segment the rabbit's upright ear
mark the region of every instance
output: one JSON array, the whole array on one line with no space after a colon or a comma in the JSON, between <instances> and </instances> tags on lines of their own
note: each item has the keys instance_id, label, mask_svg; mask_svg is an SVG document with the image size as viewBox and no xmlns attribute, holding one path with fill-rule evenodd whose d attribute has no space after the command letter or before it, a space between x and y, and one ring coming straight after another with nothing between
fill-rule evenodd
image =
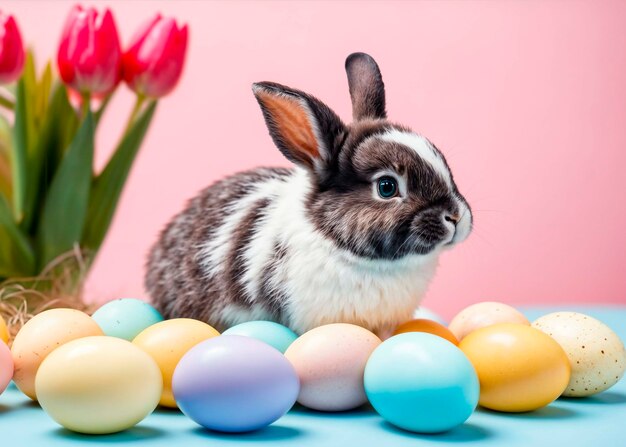
<instances>
[{"instance_id":1,"label":"rabbit's upright ear","mask_svg":"<svg viewBox=\"0 0 626 447\"><path fill-rule=\"evenodd\" d=\"M319 173L323 172L336 154L343 139L346 131L345 126L334 112L319 100L305 93L279 84L267 82L253 83L253 92L262 110L270 134L276 145L287 158L294 163Z\"/></svg>"},{"instance_id":2,"label":"rabbit's upright ear","mask_svg":"<svg viewBox=\"0 0 626 447\"><path fill-rule=\"evenodd\" d=\"M353 119L357 121L365 119L385 119L386 117L384 84L382 78L378 65L372 57L364 53L352 53L346 60L345 66L348 78L349 88L353 109Z\"/></svg>"}]
</instances>

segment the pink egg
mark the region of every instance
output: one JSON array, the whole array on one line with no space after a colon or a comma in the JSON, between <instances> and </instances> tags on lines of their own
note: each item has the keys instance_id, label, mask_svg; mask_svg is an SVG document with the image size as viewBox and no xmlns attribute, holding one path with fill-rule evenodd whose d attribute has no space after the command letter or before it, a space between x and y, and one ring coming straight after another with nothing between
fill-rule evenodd
<instances>
[{"instance_id":1,"label":"pink egg","mask_svg":"<svg viewBox=\"0 0 626 447\"><path fill-rule=\"evenodd\" d=\"M313 329L296 339L284 354L295 368L300 379L301 387L298 402L307 407L322 411L342 411L355 408L367 402L363 381L364 368L371 353L382 341L370 331L355 325L338 323L326 325Z\"/></svg>"},{"instance_id":2,"label":"pink egg","mask_svg":"<svg viewBox=\"0 0 626 447\"><path fill-rule=\"evenodd\" d=\"M4 391L13 377L14 367L13 361L10 349L8 347L3 341L0 341L0 394Z\"/></svg>"},{"instance_id":3,"label":"pink egg","mask_svg":"<svg viewBox=\"0 0 626 447\"><path fill-rule=\"evenodd\" d=\"M467 307L460 312L453 318L448 327L449 329L457 338L460 341L471 332L484 327L501 323L514 323L530 325L528 319L520 312L514 308L503 303L495 302L482 302Z\"/></svg>"}]
</instances>

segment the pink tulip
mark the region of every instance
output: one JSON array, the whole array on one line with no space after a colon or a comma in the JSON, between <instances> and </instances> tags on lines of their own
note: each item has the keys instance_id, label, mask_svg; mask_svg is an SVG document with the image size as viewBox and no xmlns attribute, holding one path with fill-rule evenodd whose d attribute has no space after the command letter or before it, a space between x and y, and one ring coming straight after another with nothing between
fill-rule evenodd
<instances>
[{"instance_id":1,"label":"pink tulip","mask_svg":"<svg viewBox=\"0 0 626 447\"><path fill-rule=\"evenodd\" d=\"M7 84L16 80L21 74L24 65L25 55L21 35L13 16L7 15L0 12L0 84Z\"/></svg>"},{"instance_id":2,"label":"pink tulip","mask_svg":"<svg viewBox=\"0 0 626 447\"><path fill-rule=\"evenodd\" d=\"M117 30L112 13L107 8L101 16L93 7L84 9L77 5L71 10L65 25L58 51L58 65L61 78L66 84L82 93L87 92L99 94L105 94L111 92L121 80L121 74L122 54Z\"/></svg>"},{"instance_id":3,"label":"pink tulip","mask_svg":"<svg viewBox=\"0 0 626 447\"><path fill-rule=\"evenodd\" d=\"M188 31L187 25L179 28L174 19L164 18L157 14L155 18L150 21L138 30L123 58L123 67L124 79L133 90L139 94L154 98L158 98L167 94L175 87L182 73L187 45Z\"/></svg>"}]
</instances>

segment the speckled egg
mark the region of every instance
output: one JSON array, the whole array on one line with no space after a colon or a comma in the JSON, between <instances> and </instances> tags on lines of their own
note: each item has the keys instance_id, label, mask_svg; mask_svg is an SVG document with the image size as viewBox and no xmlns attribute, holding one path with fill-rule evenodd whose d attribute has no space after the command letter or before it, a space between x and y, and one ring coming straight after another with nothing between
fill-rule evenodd
<instances>
[{"instance_id":1,"label":"speckled egg","mask_svg":"<svg viewBox=\"0 0 626 447\"><path fill-rule=\"evenodd\" d=\"M524 315L516 309L506 304L498 302L482 302L467 307L460 312L453 318L448 327L449 329L456 337L460 341L471 332L481 328L500 323L512 323L530 325L530 323Z\"/></svg>"},{"instance_id":2,"label":"speckled egg","mask_svg":"<svg viewBox=\"0 0 626 447\"><path fill-rule=\"evenodd\" d=\"M382 341L371 332L361 327L350 324L337 323L318 327L305 333L292 343L284 354L296 369L301 385L298 402L307 407L322 411L342 411L355 408L367 402L363 381L364 370L369 356Z\"/></svg>"},{"instance_id":3,"label":"speckled egg","mask_svg":"<svg viewBox=\"0 0 626 447\"><path fill-rule=\"evenodd\" d=\"M626 352L623 342L610 328L595 318L576 312L556 312L544 316L533 322L532 326L546 333L558 342L566 353L571 365L571 379L562 395L571 397L580 397L592 395L606 390L618 382L626 370Z\"/></svg>"},{"instance_id":4,"label":"speckled egg","mask_svg":"<svg viewBox=\"0 0 626 447\"><path fill-rule=\"evenodd\" d=\"M35 316L24 325L14 339L11 350L15 366L15 370L13 379L15 383L22 392L32 399L36 400L35 383L35 377L40 364L52 351L68 342L82 337L104 335L98 324L89 315L74 309L59 308L47 310Z\"/></svg>"}]
</instances>

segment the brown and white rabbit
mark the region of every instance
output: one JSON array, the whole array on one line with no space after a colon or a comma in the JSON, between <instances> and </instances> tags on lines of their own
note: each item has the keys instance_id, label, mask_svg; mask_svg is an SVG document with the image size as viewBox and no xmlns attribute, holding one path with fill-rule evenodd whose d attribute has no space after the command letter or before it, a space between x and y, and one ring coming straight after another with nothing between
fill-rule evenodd
<instances>
[{"instance_id":1,"label":"brown and white rabbit","mask_svg":"<svg viewBox=\"0 0 626 447\"><path fill-rule=\"evenodd\" d=\"M441 250L464 240L472 230L472 210L458 190L444 157L429 140L405 127L386 120L384 85L376 62L366 53L354 53L345 60L355 121L347 126L333 111L313 96L272 82L258 82L251 87L262 110L271 137L284 156L296 165L295 169L261 168L233 175L203 190L165 229L149 256L146 286L156 307L168 318L185 317L203 320L220 330L245 321L261 319L275 320L301 333L319 325L336 322L354 323L381 334L411 318L433 277Z\"/></svg>"}]
</instances>

